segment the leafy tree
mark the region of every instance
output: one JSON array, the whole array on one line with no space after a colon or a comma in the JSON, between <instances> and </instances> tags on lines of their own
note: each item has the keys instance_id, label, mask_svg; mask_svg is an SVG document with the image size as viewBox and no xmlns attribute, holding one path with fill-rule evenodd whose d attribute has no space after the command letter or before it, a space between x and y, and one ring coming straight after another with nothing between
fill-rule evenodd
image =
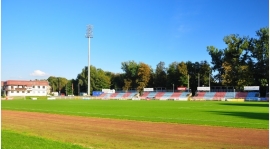
<instances>
[{"instance_id":1,"label":"leafy tree","mask_svg":"<svg viewBox=\"0 0 270 149\"><path fill-rule=\"evenodd\" d=\"M198 83L197 85L198 81L198 71L199 71L197 67L196 68L196 64L191 62L192 61L187 61L186 64L188 70L189 80L189 87L191 90L193 94L194 94L197 89ZM195 63L199 64L198 62Z\"/></svg>"},{"instance_id":2,"label":"leafy tree","mask_svg":"<svg viewBox=\"0 0 270 149\"><path fill-rule=\"evenodd\" d=\"M124 84L123 89L124 91L128 91L131 87L132 80L128 79L124 79Z\"/></svg>"},{"instance_id":3,"label":"leafy tree","mask_svg":"<svg viewBox=\"0 0 270 149\"><path fill-rule=\"evenodd\" d=\"M155 86L156 87L166 87L167 78L167 74L166 71L167 71L165 67L165 63L163 62L159 62L156 67L155 72L156 73L152 74L154 83L153 81L153 83Z\"/></svg>"},{"instance_id":4,"label":"leafy tree","mask_svg":"<svg viewBox=\"0 0 270 149\"><path fill-rule=\"evenodd\" d=\"M139 65L134 61L130 61L126 62L122 62L122 64L121 68L125 73L124 72L125 78L124 76L125 80L124 82L125 86L124 84L124 89L136 88L137 86L136 81L138 73L138 69Z\"/></svg>"},{"instance_id":5,"label":"leafy tree","mask_svg":"<svg viewBox=\"0 0 270 149\"><path fill-rule=\"evenodd\" d=\"M82 71L81 73L77 75L78 85L78 93L83 92L87 92L88 84L88 68L86 65L82 70Z\"/></svg>"},{"instance_id":6,"label":"leafy tree","mask_svg":"<svg viewBox=\"0 0 270 149\"><path fill-rule=\"evenodd\" d=\"M110 88L117 89L115 90L120 89L124 86L124 74L118 73L106 72L107 76L111 77L110 78L111 85Z\"/></svg>"},{"instance_id":7,"label":"leafy tree","mask_svg":"<svg viewBox=\"0 0 270 149\"><path fill-rule=\"evenodd\" d=\"M92 92L94 90L101 90L103 88L110 88L110 78L102 69L98 69L95 67L91 65L90 68L90 84L91 82L90 88L90 92ZM79 89L78 93L81 92L87 92L88 84L88 68L86 65L82 70L82 72L81 73L77 75L78 84L79 86L78 91Z\"/></svg>"},{"instance_id":8,"label":"leafy tree","mask_svg":"<svg viewBox=\"0 0 270 149\"><path fill-rule=\"evenodd\" d=\"M151 73L152 71L150 66L146 64L141 62L140 64L139 62L138 72L138 76L136 80L137 85L138 83L137 90L140 92L138 93L142 93L144 88L147 87L149 81L151 76Z\"/></svg>"},{"instance_id":9,"label":"leafy tree","mask_svg":"<svg viewBox=\"0 0 270 149\"><path fill-rule=\"evenodd\" d=\"M248 48L249 47L249 43L246 37L242 38L237 35L233 34L225 37L224 40L228 47L224 50L224 64L223 62L224 73L222 76L222 84L228 86L236 86L239 88L243 88L243 85L247 85L250 80L245 80L240 77L243 77L249 75L247 74L246 74L248 70L249 69L247 64L246 63L247 57L245 52Z\"/></svg>"},{"instance_id":10,"label":"leafy tree","mask_svg":"<svg viewBox=\"0 0 270 149\"><path fill-rule=\"evenodd\" d=\"M57 92L56 91L61 93L65 93L65 85L66 85L68 81L67 79L62 77L57 77L51 76L47 79L51 87L51 91L53 92Z\"/></svg>"},{"instance_id":11,"label":"leafy tree","mask_svg":"<svg viewBox=\"0 0 270 149\"><path fill-rule=\"evenodd\" d=\"M201 61L199 71L200 81L199 79L200 83L200 86L204 85L205 86L209 86L209 81L211 80L209 80L211 77L211 72L212 74L211 69L211 68L207 61Z\"/></svg>"},{"instance_id":12,"label":"leafy tree","mask_svg":"<svg viewBox=\"0 0 270 149\"><path fill-rule=\"evenodd\" d=\"M74 95L73 90L73 85L72 81L73 83L73 78L72 80L68 80L68 81L65 87L66 95Z\"/></svg>"},{"instance_id":13,"label":"leafy tree","mask_svg":"<svg viewBox=\"0 0 270 149\"><path fill-rule=\"evenodd\" d=\"M211 69L213 70L211 71L217 71L217 74L213 76L215 82L216 82L220 85L221 85L221 81L222 79L221 75L224 73L224 69L223 69L222 65L224 61L224 54L223 50L220 50L216 48L213 46L207 46L207 50L212 59L211 64L213 65Z\"/></svg>"},{"instance_id":14,"label":"leafy tree","mask_svg":"<svg viewBox=\"0 0 270 149\"><path fill-rule=\"evenodd\" d=\"M51 87L51 92L56 92L57 90L58 85L58 81L56 77L52 76L51 76L47 79L49 83L49 84Z\"/></svg>"},{"instance_id":15,"label":"leafy tree","mask_svg":"<svg viewBox=\"0 0 270 149\"><path fill-rule=\"evenodd\" d=\"M262 82L265 82L260 80L268 80L269 78L269 28L267 27L264 28L259 29L261 30L256 31L256 36L259 38L251 38L250 41L250 45L249 52L251 52L251 56L253 67L255 69L252 69L254 80L254 85L260 85L264 86L265 83Z\"/></svg>"},{"instance_id":16,"label":"leafy tree","mask_svg":"<svg viewBox=\"0 0 270 149\"><path fill-rule=\"evenodd\" d=\"M180 62L177 67L179 78L178 82L176 83L180 86L184 86L187 87L188 85L188 71L187 66L185 62Z\"/></svg>"},{"instance_id":17,"label":"leafy tree","mask_svg":"<svg viewBox=\"0 0 270 149\"><path fill-rule=\"evenodd\" d=\"M168 88L172 88L173 83L175 87L176 86L179 84L177 84L179 76L178 75L178 69L177 71L178 63L176 62L171 62L173 63L169 64L169 66L167 70L167 82L166 87Z\"/></svg>"},{"instance_id":18,"label":"leafy tree","mask_svg":"<svg viewBox=\"0 0 270 149\"><path fill-rule=\"evenodd\" d=\"M105 72L101 69L97 69L94 67L91 68L92 73L90 74L94 77L91 77L92 81L91 85L93 86L93 90L99 90L103 88L110 88L111 83L110 79L110 75L109 77L108 73Z\"/></svg>"}]
</instances>

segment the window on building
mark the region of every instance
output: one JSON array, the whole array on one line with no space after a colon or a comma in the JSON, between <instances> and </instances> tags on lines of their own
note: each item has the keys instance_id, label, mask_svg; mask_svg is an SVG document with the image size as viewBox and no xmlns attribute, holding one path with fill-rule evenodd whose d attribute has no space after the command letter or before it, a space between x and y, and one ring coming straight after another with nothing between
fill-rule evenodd
<instances>
[{"instance_id":1,"label":"window on building","mask_svg":"<svg viewBox=\"0 0 270 149\"><path fill-rule=\"evenodd\" d=\"M32 87L35 88L35 86Z\"/></svg>"},{"instance_id":2,"label":"window on building","mask_svg":"<svg viewBox=\"0 0 270 149\"><path fill-rule=\"evenodd\" d=\"M14 93L14 91L11 91L11 93Z\"/></svg>"},{"instance_id":3,"label":"window on building","mask_svg":"<svg viewBox=\"0 0 270 149\"><path fill-rule=\"evenodd\" d=\"M43 89L45 89L45 86L43 86Z\"/></svg>"},{"instance_id":4,"label":"window on building","mask_svg":"<svg viewBox=\"0 0 270 149\"><path fill-rule=\"evenodd\" d=\"M19 91L16 92L19 93Z\"/></svg>"},{"instance_id":5,"label":"window on building","mask_svg":"<svg viewBox=\"0 0 270 149\"><path fill-rule=\"evenodd\" d=\"M30 91L27 91L27 93L30 93Z\"/></svg>"},{"instance_id":6,"label":"window on building","mask_svg":"<svg viewBox=\"0 0 270 149\"><path fill-rule=\"evenodd\" d=\"M40 88L40 86L37 87Z\"/></svg>"},{"instance_id":7,"label":"window on building","mask_svg":"<svg viewBox=\"0 0 270 149\"><path fill-rule=\"evenodd\" d=\"M22 93L25 93L25 91L22 91Z\"/></svg>"},{"instance_id":8,"label":"window on building","mask_svg":"<svg viewBox=\"0 0 270 149\"><path fill-rule=\"evenodd\" d=\"M11 90L12 89L15 87L11 86Z\"/></svg>"}]
</instances>

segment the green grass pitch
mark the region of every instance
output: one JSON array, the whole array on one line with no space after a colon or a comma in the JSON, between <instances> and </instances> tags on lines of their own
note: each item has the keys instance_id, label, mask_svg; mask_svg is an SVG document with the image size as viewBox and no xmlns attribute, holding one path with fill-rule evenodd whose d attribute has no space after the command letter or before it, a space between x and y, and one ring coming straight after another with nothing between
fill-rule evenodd
<instances>
[{"instance_id":1,"label":"green grass pitch","mask_svg":"<svg viewBox=\"0 0 270 149\"><path fill-rule=\"evenodd\" d=\"M140 121L163 122L185 124L205 125L214 126L219 126L243 128L269 129L269 102L232 102L210 101L148 101L116 100L31 100L28 99L24 100L2 100L2 109L9 110L29 111L33 112L54 113L68 115L108 118L133 120Z\"/></svg>"}]
</instances>

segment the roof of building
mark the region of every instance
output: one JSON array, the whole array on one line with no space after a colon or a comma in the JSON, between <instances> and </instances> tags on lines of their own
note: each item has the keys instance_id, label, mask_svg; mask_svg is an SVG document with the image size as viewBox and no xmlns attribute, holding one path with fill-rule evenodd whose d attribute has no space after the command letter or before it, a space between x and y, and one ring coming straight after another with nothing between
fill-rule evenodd
<instances>
[{"instance_id":1,"label":"roof of building","mask_svg":"<svg viewBox=\"0 0 270 149\"><path fill-rule=\"evenodd\" d=\"M49 84L49 82L45 80L39 81L35 80L31 81L33 80L28 81L24 80L6 80L8 81L4 81L4 85L20 85L31 86L35 86L33 85L38 86L36 85L44 86L48 86Z\"/></svg>"}]
</instances>

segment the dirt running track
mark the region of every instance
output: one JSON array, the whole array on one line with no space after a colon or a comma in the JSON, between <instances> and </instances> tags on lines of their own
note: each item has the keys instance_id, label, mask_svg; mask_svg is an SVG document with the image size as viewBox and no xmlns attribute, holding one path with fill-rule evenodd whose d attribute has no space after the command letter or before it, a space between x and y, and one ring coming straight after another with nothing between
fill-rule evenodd
<instances>
[{"instance_id":1,"label":"dirt running track","mask_svg":"<svg viewBox=\"0 0 270 149\"><path fill-rule=\"evenodd\" d=\"M29 112L14 111L2 110L2 129L14 130L18 132L26 133L30 135L37 136L59 141L82 145L87 148L119 149L124 148L132 149L143 148L148 149L165 148L169 149L180 148L186 149L190 148L207 149L235 149L239 148L243 149L248 148L256 149L267 148L269 147L269 134L268 130L249 129L218 127L203 126L176 124L145 122L97 118L92 118L76 116L68 116L64 115Z\"/></svg>"}]
</instances>

